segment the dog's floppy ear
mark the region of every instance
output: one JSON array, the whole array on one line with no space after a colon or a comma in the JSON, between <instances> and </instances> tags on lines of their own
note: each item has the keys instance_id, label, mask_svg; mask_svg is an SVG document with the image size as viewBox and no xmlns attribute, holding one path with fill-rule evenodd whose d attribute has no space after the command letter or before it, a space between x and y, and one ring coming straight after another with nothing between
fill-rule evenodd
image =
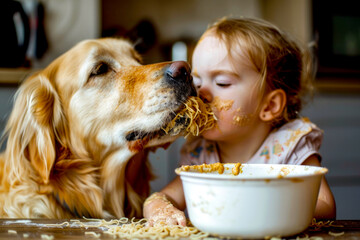
<instances>
[{"instance_id":1,"label":"dog's floppy ear","mask_svg":"<svg viewBox=\"0 0 360 240\"><path fill-rule=\"evenodd\" d=\"M56 137L66 133L59 134L58 131L66 132L60 101L58 95L49 79L51 75L44 72L40 72L26 80L20 87L15 96L15 104L7 125L6 130L8 134L8 138L7 149L12 152L10 156L11 161L22 161L16 159L27 159L37 174L38 178L37 180L41 183L48 184L51 170L56 158L56 144L62 140ZM15 169L28 163L10 163L16 175L20 175L23 169ZM24 155L21 157L13 157L19 154Z\"/></svg>"}]
</instances>

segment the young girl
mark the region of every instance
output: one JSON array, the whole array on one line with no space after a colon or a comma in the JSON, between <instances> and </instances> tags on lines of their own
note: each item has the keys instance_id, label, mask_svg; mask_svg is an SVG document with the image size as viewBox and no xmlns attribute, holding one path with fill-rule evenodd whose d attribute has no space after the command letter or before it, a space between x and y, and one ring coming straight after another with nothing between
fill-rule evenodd
<instances>
[{"instance_id":1,"label":"young girl","mask_svg":"<svg viewBox=\"0 0 360 240\"><path fill-rule=\"evenodd\" d=\"M208 164L217 162L226 163L260 163L309 165L320 166L321 157L318 151L322 141L322 131L307 119L298 117L302 106L302 97L311 90L311 84L312 72L310 55L305 51L287 35L271 24L261 20L241 18L242 19L222 19L210 27L203 35L195 48L192 60L194 83L202 100L211 104L217 117L217 127L204 132L200 138L193 138L188 140L182 149L180 165L191 165ZM144 202L144 217L148 219L151 225L161 221L172 224L186 225L186 219L183 211L186 206L180 177L176 177L173 181L166 186L161 192L155 193ZM336 212L334 198L325 178L323 178L316 207L315 217L328 219L335 218Z\"/></svg>"}]
</instances>

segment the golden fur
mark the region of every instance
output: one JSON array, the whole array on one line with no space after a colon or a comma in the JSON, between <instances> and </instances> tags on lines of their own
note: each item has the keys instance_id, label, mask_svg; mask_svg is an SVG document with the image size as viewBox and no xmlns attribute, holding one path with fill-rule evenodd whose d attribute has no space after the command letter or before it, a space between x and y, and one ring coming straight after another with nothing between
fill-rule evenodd
<instances>
[{"instance_id":1,"label":"golden fur","mask_svg":"<svg viewBox=\"0 0 360 240\"><path fill-rule=\"evenodd\" d=\"M0 156L0 217L21 218L69 218L85 216L97 218L141 216L142 203L149 193L149 182L151 174L146 158L147 149L173 141L175 137L146 134L158 130L171 120L171 116L194 91L191 83L172 84L164 73L171 63L162 63L142 66L138 55L127 41L107 38L96 40L88 40L80 43L57 59L46 68L25 80L16 93L14 106L6 127L7 148ZM137 154L145 148L145 155Z\"/></svg>"}]
</instances>

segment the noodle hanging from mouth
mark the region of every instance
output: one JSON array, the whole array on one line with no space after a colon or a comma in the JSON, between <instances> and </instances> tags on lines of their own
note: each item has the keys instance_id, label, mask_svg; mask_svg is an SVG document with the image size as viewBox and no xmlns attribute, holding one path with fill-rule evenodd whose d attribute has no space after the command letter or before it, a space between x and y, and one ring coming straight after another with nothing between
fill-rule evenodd
<instances>
[{"instance_id":1,"label":"noodle hanging from mouth","mask_svg":"<svg viewBox=\"0 0 360 240\"><path fill-rule=\"evenodd\" d=\"M185 121L190 121L186 125L185 132L186 132L185 139L190 133L194 136L199 136L203 132L210 129L214 128L217 120L215 115L210 105L205 103L198 97L189 97L184 106L171 122L163 129L168 134L170 130L176 128L177 119L178 120L185 118Z\"/></svg>"}]
</instances>

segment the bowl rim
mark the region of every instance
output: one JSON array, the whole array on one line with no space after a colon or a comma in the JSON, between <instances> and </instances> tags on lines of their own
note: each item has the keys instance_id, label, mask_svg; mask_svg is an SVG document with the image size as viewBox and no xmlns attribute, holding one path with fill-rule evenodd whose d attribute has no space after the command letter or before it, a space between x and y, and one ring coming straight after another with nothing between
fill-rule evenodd
<instances>
[{"instance_id":1,"label":"bowl rim","mask_svg":"<svg viewBox=\"0 0 360 240\"><path fill-rule=\"evenodd\" d=\"M251 166L262 167L266 166L268 169L272 166L279 167L289 167L304 168L308 167L318 169L318 171L312 172L308 174L299 174L295 176L287 175L280 177L277 175L264 177L260 176L241 176L241 174L237 175L229 174L213 174L210 172L202 172L204 173L189 171L181 171L181 167L175 168L175 173L181 177L187 177L203 179L229 180L239 181L240 180L262 181L265 180L282 180L287 179L292 180L302 178L308 178L321 175L325 175L328 171L327 167L308 165L282 164L253 164L245 163L240 165ZM224 167L231 165L235 165L237 163L223 163Z\"/></svg>"}]
</instances>

